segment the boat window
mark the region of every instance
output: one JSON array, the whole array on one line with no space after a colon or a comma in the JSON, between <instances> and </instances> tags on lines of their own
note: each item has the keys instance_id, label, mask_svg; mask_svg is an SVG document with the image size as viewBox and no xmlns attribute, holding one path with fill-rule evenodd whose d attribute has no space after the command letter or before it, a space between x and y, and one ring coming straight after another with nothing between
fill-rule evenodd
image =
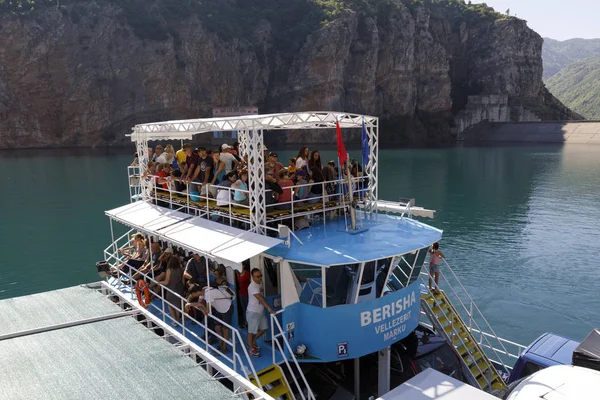
<instances>
[{"instance_id":1,"label":"boat window","mask_svg":"<svg viewBox=\"0 0 600 400\"><path fill-rule=\"evenodd\" d=\"M388 275L389 269L392 264L393 258L382 259L377 261L376 278L376 297L380 297Z\"/></svg>"},{"instance_id":2,"label":"boat window","mask_svg":"<svg viewBox=\"0 0 600 400\"><path fill-rule=\"evenodd\" d=\"M312 305L319 307L323 307L322 295L323 297L321 267L295 263L290 263L290 266L296 277L300 286L300 292L299 294L300 302Z\"/></svg>"},{"instance_id":3,"label":"boat window","mask_svg":"<svg viewBox=\"0 0 600 400\"><path fill-rule=\"evenodd\" d=\"M376 261L369 261L371 262L366 262L364 267L361 284L363 285L365 284L369 284L373 282L375 278L375 271Z\"/></svg>"},{"instance_id":4,"label":"boat window","mask_svg":"<svg viewBox=\"0 0 600 400\"><path fill-rule=\"evenodd\" d=\"M395 268L393 272L394 275L401 288L408 286L409 280L413 271L413 265L417 256L417 252L405 254L399 258L398 263L398 268Z\"/></svg>"},{"instance_id":5,"label":"boat window","mask_svg":"<svg viewBox=\"0 0 600 400\"><path fill-rule=\"evenodd\" d=\"M526 362L525 366L523 367L523 371L521 376L524 377L528 376L542 369L542 367L538 365L531 362Z\"/></svg>"},{"instance_id":6,"label":"boat window","mask_svg":"<svg viewBox=\"0 0 600 400\"><path fill-rule=\"evenodd\" d=\"M264 278L263 279L265 295L266 297L275 295L279 294L279 278L278 280L279 269L277 264L271 258L263 257L264 272L263 273Z\"/></svg>"},{"instance_id":7,"label":"boat window","mask_svg":"<svg viewBox=\"0 0 600 400\"><path fill-rule=\"evenodd\" d=\"M412 273L409 284L413 282L418 278L421 271L422 266L427 256L429 248L427 247L422 249L421 249L418 254Z\"/></svg>"},{"instance_id":8,"label":"boat window","mask_svg":"<svg viewBox=\"0 0 600 400\"><path fill-rule=\"evenodd\" d=\"M326 306L329 307L335 306L343 304L352 303L352 301L348 302L348 298L351 294L353 285L356 280L356 276L359 270L359 264L349 264L351 265L336 266L332 266L326 269L326 295L327 299Z\"/></svg>"}]
</instances>

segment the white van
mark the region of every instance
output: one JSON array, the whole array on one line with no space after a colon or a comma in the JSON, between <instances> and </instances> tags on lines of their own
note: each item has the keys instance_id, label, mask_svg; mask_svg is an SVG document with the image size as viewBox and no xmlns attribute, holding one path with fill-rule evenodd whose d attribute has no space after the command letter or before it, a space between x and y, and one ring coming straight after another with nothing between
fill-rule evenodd
<instances>
[{"instance_id":1,"label":"white van","mask_svg":"<svg viewBox=\"0 0 600 400\"><path fill-rule=\"evenodd\" d=\"M547 400L577 400L596 399L600 398L600 372L592 369L568 365L556 365L541 370L518 381L511 383L508 391L503 395L503 400L538 400L542 399Z\"/></svg>"}]
</instances>

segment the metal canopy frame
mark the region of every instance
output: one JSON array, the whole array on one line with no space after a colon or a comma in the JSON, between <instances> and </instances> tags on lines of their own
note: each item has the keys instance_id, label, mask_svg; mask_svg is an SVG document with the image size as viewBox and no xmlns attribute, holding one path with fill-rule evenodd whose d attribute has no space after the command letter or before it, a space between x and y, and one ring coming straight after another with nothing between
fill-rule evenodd
<instances>
[{"instance_id":1,"label":"metal canopy frame","mask_svg":"<svg viewBox=\"0 0 600 400\"><path fill-rule=\"evenodd\" d=\"M292 130L335 129L337 123L345 129L365 129L368 137L369 149L369 159L367 165L363 166L363 174L369 177L368 194L365 199L366 211L375 211L378 197L378 173L379 117L332 111L310 111L303 112L255 115L247 115L236 117L212 118L181 120L139 124L134 127L130 138L136 143L140 168L142 173L147 170L148 160L148 142L152 140L191 140L194 134L216 131L237 131L241 156L248 155L249 167L248 182L250 214L250 230L262 234L266 234L266 209L264 191L264 177L263 130ZM142 201L151 201L151 187L148 181L141 179Z\"/></svg>"}]
</instances>

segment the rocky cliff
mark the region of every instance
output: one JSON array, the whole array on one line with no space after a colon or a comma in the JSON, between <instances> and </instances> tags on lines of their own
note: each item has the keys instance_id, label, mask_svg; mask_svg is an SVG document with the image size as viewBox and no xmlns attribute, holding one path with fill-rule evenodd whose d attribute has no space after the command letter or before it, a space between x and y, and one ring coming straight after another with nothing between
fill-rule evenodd
<instances>
[{"instance_id":1,"label":"rocky cliff","mask_svg":"<svg viewBox=\"0 0 600 400\"><path fill-rule=\"evenodd\" d=\"M0 1L0 147L77 146L119 145L128 141L124 136L136 122L211 116L212 106L237 105L257 105L262 113L296 110L341 110L381 116L382 142L387 145L441 143L454 141L454 116L465 107L469 95L502 94L537 107L546 119L569 118L573 115L551 96L542 84L542 39L520 19L503 17L482 6L467 6L460 0L318 0L149 0L73 0L60 6ZM285 136L288 143L333 141L334 136L320 133L302 133Z\"/></svg>"}]
</instances>

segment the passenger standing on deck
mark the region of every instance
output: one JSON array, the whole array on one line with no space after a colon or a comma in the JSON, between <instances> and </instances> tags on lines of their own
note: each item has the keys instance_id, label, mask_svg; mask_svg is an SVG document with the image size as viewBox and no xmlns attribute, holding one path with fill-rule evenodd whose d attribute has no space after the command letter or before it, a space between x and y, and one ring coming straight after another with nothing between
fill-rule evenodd
<instances>
[{"instance_id":1,"label":"passenger standing on deck","mask_svg":"<svg viewBox=\"0 0 600 400\"><path fill-rule=\"evenodd\" d=\"M308 174L309 148L305 146L301 148L296 158L296 171L301 171L299 170L304 169Z\"/></svg>"},{"instance_id":2,"label":"passenger standing on deck","mask_svg":"<svg viewBox=\"0 0 600 400\"><path fill-rule=\"evenodd\" d=\"M177 321L181 320L181 313L177 310L183 308L182 301L179 296L183 297L185 288L183 278L184 271L178 257L171 256L167 266L166 276L164 280L159 282L161 284L171 290L165 290L165 296L168 303L169 311L172 318L171 326L178 326Z\"/></svg>"},{"instance_id":3,"label":"passenger standing on deck","mask_svg":"<svg viewBox=\"0 0 600 400\"><path fill-rule=\"evenodd\" d=\"M221 147L221 152L220 159L225 165L225 169L226 173L236 170L238 161L237 160L233 153L233 148L227 144L223 144Z\"/></svg>"},{"instance_id":4,"label":"passenger standing on deck","mask_svg":"<svg viewBox=\"0 0 600 400\"><path fill-rule=\"evenodd\" d=\"M252 281L248 288L248 295L249 300L247 310L246 317L248 324L248 345L250 349L250 355L256 357L260 357L259 347L257 344L256 340L265 333L268 328L268 321L264 311L266 307L271 314L276 313L268 304L265 300L262 294L262 274L260 270L256 268L251 270Z\"/></svg>"},{"instance_id":5,"label":"passenger standing on deck","mask_svg":"<svg viewBox=\"0 0 600 400\"><path fill-rule=\"evenodd\" d=\"M185 279L194 281L192 283L196 283L203 287L208 285L208 281L206 271L206 259L198 254L194 253L187 263L183 275Z\"/></svg>"},{"instance_id":6,"label":"passenger standing on deck","mask_svg":"<svg viewBox=\"0 0 600 400\"><path fill-rule=\"evenodd\" d=\"M229 338L230 331L229 327L232 323L234 294L229 287L225 274L225 266L220 266L214 269L215 281L210 288L205 288L205 301L211 305L211 311L215 319L215 329L219 337L223 339L220 343L221 352L225 354L228 352L227 342Z\"/></svg>"},{"instance_id":7,"label":"passenger standing on deck","mask_svg":"<svg viewBox=\"0 0 600 400\"><path fill-rule=\"evenodd\" d=\"M247 260L242 263L242 272L236 271L237 278L238 282L238 291L240 303L240 311L239 313L240 327L243 328L247 325L246 318L246 313L248 305L248 288L251 281L249 264L249 260Z\"/></svg>"},{"instance_id":8,"label":"passenger standing on deck","mask_svg":"<svg viewBox=\"0 0 600 400\"><path fill-rule=\"evenodd\" d=\"M430 256L429 265L430 271L429 286L429 290L435 294L439 294L439 285L438 285L440 273L440 258L445 258L444 254L439 250L439 243L434 243L429 251ZM432 278L436 279L435 280L435 288L432 289Z\"/></svg>"}]
</instances>

